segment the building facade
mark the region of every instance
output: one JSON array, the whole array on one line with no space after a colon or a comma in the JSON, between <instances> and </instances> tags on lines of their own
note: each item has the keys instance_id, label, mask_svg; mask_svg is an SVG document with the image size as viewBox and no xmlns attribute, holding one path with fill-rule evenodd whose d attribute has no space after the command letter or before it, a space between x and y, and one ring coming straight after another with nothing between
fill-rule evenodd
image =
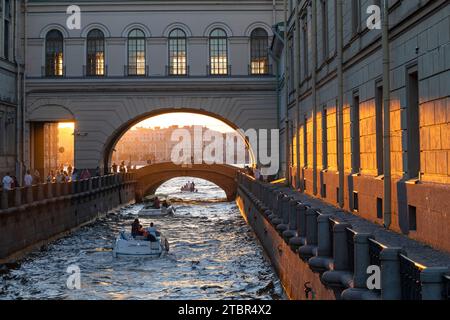
<instances>
[{"instance_id":1,"label":"building facade","mask_svg":"<svg viewBox=\"0 0 450 320\"><path fill-rule=\"evenodd\" d=\"M72 1L31 1L27 5L27 74L26 87L27 95L26 160L32 166L39 165L41 144L34 138L41 135L42 123L75 121L75 168L109 168L114 147L123 133L144 119L154 115L170 112L193 112L215 117L238 129L277 129L276 93L273 60L267 50L272 34L272 26L280 16L279 5L271 0L236 1L232 0L210 1L79 1L80 29L69 29L66 21L72 17L66 12Z\"/></svg>"},{"instance_id":2,"label":"building facade","mask_svg":"<svg viewBox=\"0 0 450 320\"><path fill-rule=\"evenodd\" d=\"M326 1L302 1L287 2L286 27L284 23L279 24L272 50L280 59L280 68L284 70L281 86L279 124L283 128L284 164L286 175L292 186L372 221L442 249L450 250L449 218L450 146L450 6L448 1L403 1L389 0L385 11L384 1L348 0ZM379 25L373 28L378 11L384 17Z\"/></svg>"},{"instance_id":3,"label":"building facade","mask_svg":"<svg viewBox=\"0 0 450 320\"><path fill-rule=\"evenodd\" d=\"M7 0L0 0L0 175L1 177L8 172L12 175L20 176L22 168L21 161L21 155L22 153L20 141L20 128L22 124L23 92L23 47L20 40L23 30L23 1Z\"/></svg>"}]
</instances>

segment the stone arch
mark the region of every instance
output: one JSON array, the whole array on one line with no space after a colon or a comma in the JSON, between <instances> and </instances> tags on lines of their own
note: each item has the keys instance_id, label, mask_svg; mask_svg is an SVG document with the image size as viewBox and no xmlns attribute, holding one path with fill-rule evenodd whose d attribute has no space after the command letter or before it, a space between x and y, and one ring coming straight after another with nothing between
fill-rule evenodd
<instances>
[{"instance_id":1,"label":"stone arch","mask_svg":"<svg viewBox=\"0 0 450 320\"><path fill-rule=\"evenodd\" d=\"M27 117L28 121L45 122L43 121L50 122L73 121L75 121L75 115L67 108L61 105L51 104L44 104L36 107L29 111Z\"/></svg>"},{"instance_id":2,"label":"stone arch","mask_svg":"<svg viewBox=\"0 0 450 320\"><path fill-rule=\"evenodd\" d=\"M67 39L69 36L69 34L65 27L62 25L53 23L47 25L43 28L41 29L40 34L40 38L45 39L47 34L50 30L55 30L53 29L60 31L62 34L64 39Z\"/></svg>"},{"instance_id":3,"label":"stone arch","mask_svg":"<svg viewBox=\"0 0 450 320\"><path fill-rule=\"evenodd\" d=\"M231 201L235 198L237 189L236 176L238 168L228 165L220 165L216 164L210 165L202 164L198 165L182 166L171 163L161 163L144 167L136 171L136 179L137 183L136 190L136 196L137 200L142 199L142 197L149 193L153 193L165 182L177 177L194 177L206 180L211 182L223 189L227 196L227 199Z\"/></svg>"},{"instance_id":4,"label":"stone arch","mask_svg":"<svg viewBox=\"0 0 450 320\"><path fill-rule=\"evenodd\" d=\"M211 32L215 29L218 28L223 29L226 33L228 38L233 36L233 34L232 30L227 24L220 22L215 22L206 27L205 31L204 32L204 37L209 37Z\"/></svg>"},{"instance_id":5,"label":"stone arch","mask_svg":"<svg viewBox=\"0 0 450 320\"><path fill-rule=\"evenodd\" d=\"M81 36L82 38L86 38L89 32L94 29L98 29L102 31L104 35L105 38L107 38L111 37L111 33L109 29L105 25L97 23L93 23L84 27L81 32Z\"/></svg>"},{"instance_id":6,"label":"stone arch","mask_svg":"<svg viewBox=\"0 0 450 320\"><path fill-rule=\"evenodd\" d=\"M122 33L122 37L124 38L128 38L128 35L131 30L135 29L139 29L143 31L145 35L146 38L148 38L152 36L150 29L145 25L140 23L133 23L128 25L123 29Z\"/></svg>"},{"instance_id":7,"label":"stone arch","mask_svg":"<svg viewBox=\"0 0 450 320\"><path fill-rule=\"evenodd\" d=\"M265 23L261 22L255 22L251 24L250 24L245 31L245 36L249 38L250 38L251 34L255 29L260 28L264 29L267 33L269 37L273 34L271 29L270 26Z\"/></svg>"},{"instance_id":8,"label":"stone arch","mask_svg":"<svg viewBox=\"0 0 450 320\"><path fill-rule=\"evenodd\" d=\"M177 22L175 23L173 23L167 26L163 32L162 36L166 38L168 38L171 31L178 28L179 29L183 30L188 38L191 37L192 37L192 32L191 30L186 24Z\"/></svg>"},{"instance_id":9,"label":"stone arch","mask_svg":"<svg viewBox=\"0 0 450 320\"><path fill-rule=\"evenodd\" d=\"M199 114L211 117L221 121L228 125L232 128L236 130L240 129L237 125L232 122L224 117L215 113L203 109L185 108L161 108L139 115L128 121L124 123L118 128L113 133L109 138L104 147L103 154L103 165L105 169L110 167L111 157L112 159L112 154L117 143L119 142L123 135L135 125L142 121L159 115L171 113L190 113ZM255 153L254 146L249 145L248 141L241 135L245 141L249 150L252 161L255 161ZM240 133L239 131L236 132Z\"/></svg>"}]
</instances>

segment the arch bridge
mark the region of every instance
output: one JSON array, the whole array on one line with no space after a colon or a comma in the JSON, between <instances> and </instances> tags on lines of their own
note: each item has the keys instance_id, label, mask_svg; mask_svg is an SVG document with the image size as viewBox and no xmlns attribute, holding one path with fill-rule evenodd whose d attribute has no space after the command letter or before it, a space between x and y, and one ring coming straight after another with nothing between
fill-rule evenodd
<instances>
[{"instance_id":1,"label":"arch bridge","mask_svg":"<svg viewBox=\"0 0 450 320\"><path fill-rule=\"evenodd\" d=\"M231 201L235 199L237 190L237 181L236 179L239 168L230 165L220 164L200 164L178 165L171 162L163 163L149 165L135 171L135 176L137 181L136 190L136 200L139 201L147 194L154 194L161 185L172 178L181 177L193 177L203 179L211 182L215 184L225 191L228 200Z\"/></svg>"}]
</instances>

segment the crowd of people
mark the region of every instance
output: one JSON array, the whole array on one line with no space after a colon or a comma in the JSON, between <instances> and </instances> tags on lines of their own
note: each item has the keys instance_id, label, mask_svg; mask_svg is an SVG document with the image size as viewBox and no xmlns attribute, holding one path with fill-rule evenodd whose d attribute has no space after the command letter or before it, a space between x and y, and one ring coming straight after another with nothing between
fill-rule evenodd
<instances>
[{"instance_id":1,"label":"crowd of people","mask_svg":"<svg viewBox=\"0 0 450 320\"><path fill-rule=\"evenodd\" d=\"M136 170L136 165L133 166L130 161L126 166L125 161L123 161L119 164L121 165L118 165L114 162L111 167L112 174L113 173L121 173L132 172Z\"/></svg>"},{"instance_id":2,"label":"crowd of people","mask_svg":"<svg viewBox=\"0 0 450 320\"><path fill-rule=\"evenodd\" d=\"M83 180L91 178L92 176L91 172L87 169L77 170L70 165L66 167L62 166L57 170L51 170L45 178L41 177L39 170L35 170L32 172L31 170L27 170L23 178L23 183L20 183L16 176L12 175L8 171L2 179L1 189L7 191L23 186L26 187L43 183L66 183L79 180ZM100 176L100 169L96 168L95 176Z\"/></svg>"},{"instance_id":3,"label":"crowd of people","mask_svg":"<svg viewBox=\"0 0 450 320\"><path fill-rule=\"evenodd\" d=\"M181 187L181 191L197 192L197 188L196 190L194 181L188 181L185 185Z\"/></svg>"}]
</instances>

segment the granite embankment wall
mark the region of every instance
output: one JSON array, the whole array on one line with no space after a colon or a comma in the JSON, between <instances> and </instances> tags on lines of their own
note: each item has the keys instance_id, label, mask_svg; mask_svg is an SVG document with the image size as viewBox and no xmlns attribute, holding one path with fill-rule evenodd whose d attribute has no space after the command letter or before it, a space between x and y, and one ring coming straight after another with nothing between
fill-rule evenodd
<instances>
[{"instance_id":1,"label":"granite embankment wall","mask_svg":"<svg viewBox=\"0 0 450 320\"><path fill-rule=\"evenodd\" d=\"M35 185L27 188L19 188L9 191L1 191L0 214L0 263L13 261L30 251L77 228L93 221L114 208L127 204L135 200L135 181L132 174L118 174L91 178L91 179L59 184L55 183Z\"/></svg>"}]
</instances>

